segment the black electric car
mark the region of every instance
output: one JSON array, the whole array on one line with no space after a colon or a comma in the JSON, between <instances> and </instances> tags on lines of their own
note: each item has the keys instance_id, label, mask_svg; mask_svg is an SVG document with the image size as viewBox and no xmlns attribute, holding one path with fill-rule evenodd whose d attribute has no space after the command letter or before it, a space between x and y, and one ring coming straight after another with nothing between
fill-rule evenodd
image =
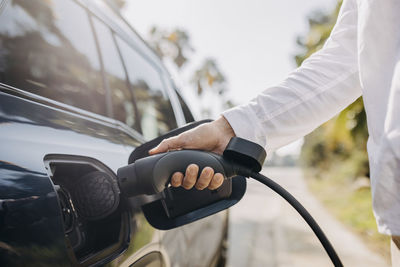
<instances>
[{"instance_id":1,"label":"black electric car","mask_svg":"<svg viewBox=\"0 0 400 267\"><path fill-rule=\"evenodd\" d=\"M0 266L88 266L92 265L127 266L215 266L223 253L227 230L227 212L222 212L190 224L167 231L156 230L149 224L142 211L143 199L131 199L128 203L121 201L112 214L98 220L92 218L88 220L79 214L80 203L74 200L74 192L81 189L78 181L95 172L102 172L113 178L119 167L127 164L132 151L143 143L193 120L189 109L175 88L161 61L106 0L0 0Z\"/></svg>"}]
</instances>

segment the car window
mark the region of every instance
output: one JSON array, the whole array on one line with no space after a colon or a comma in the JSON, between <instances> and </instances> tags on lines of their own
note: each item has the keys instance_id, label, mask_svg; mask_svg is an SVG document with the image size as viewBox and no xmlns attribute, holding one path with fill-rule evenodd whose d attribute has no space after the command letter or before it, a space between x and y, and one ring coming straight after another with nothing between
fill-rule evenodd
<instances>
[{"instance_id":1,"label":"car window","mask_svg":"<svg viewBox=\"0 0 400 267\"><path fill-rule=\"evenodd\" d=\"M114 118L134 128L138 128L136 116L137 112L134 103L134 99L127 80L126 73L116 46L112 30L96 18L93 18L93 22L97 37L103 62L106 79L110 88L113 110L113 114Z\"/></svg>"},{"instance_id":2,"label":"car window","mask_svg":"<svg viewBox=\"0 0 400 267\"><path fill-rule=\"evenodd\" d=\"M186 123L193 122L194 120L194 118L189 108L186 103L178 92L176 92L176 94L178 97L180 105L181 105L184 116Z\"/></svg>"},{"instance_id":3,"label":"car window","mask_svg":"<svg viewBox=\"0 0 400 267\"><path fill-rule=\"evenodd\" d=\"M112 27L115 26L117 27L117 30L114 28L117 32L121 31L121 33L127 34L132 41L135 42L135 46L140 49L144 51L150 51L149 47L145 44L135 31L124 19L119 12L117 6L117 9L111 7L114 1L106 0L92 0L88 2L92 9L98 10L102 14L104 14L109 20L105 22L109 22L113 24ZM147 54L147 56L151 56L153 58L158 57L153 54ZM118 0L116 1L122 1Z\"/></svg>"},{"instance_id":4,"label":"car window","mask_svg":"<svg viewBox=\"0 0 400 267\"><path fill-rule=\"evenodd\" d=\"M58 101L100 114L106 115L105 94L101 78L100 65L93 35L86 10L74 1L55 0L51 1L35 0L15 0L8 2L0 15L0 82Z\"/></svg>"},{"instance_id":5,"label":"car window","mask_svg":"<svg viewBox=\"0 0 400 267\"><path fill-rule=\"evenodd\" d=\"M117 42L127 69L129 81L132 89L139 113L141 129L144 137L147 139L151 139L177 127L176 118L175 118L171 103L167 95L159 72L151 63L138 52L117 36L116 35Z\"/></svg>"}]
</instances>

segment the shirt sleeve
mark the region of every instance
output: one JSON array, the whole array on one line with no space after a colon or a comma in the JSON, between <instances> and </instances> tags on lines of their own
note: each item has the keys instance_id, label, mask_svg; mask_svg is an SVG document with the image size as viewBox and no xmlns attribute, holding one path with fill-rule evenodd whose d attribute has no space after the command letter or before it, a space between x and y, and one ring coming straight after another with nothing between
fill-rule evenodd
<instances>
[{"instance_id":1,"label":"shirt sleeve","mask_svg":"<svg viewBox=\"0 0 400 267\"><path fill-rule=\"evenodd\" d=\"M307 134L324 122L328 120L358 98L361 94L361 89L358 72L357 39L357 5L355 0L345 0L339 13L337 22L323 48L304 61L302 65L288 76L283 82L265 90L248 103L226 111L222 114L229 122L237 136L253 141L265 147L268 153Z\"/></svg>"},{"instance_id":2,"label":"shirt sleeve","mask_svg":"<svg viewBox=\"0 0 400 267\"><path fill-rule=\"evenodd\" d=\"M373 208L378 224L378 228L379 232L390 235L400 235L400 223L399 219L400 199L400 148L400 92L400 60L397 60L391 84L389 100L384 127L384 131L379 141L379 145L377 151L369 151L369 153L374 153L373 158L376 159L372 162L371 171L371 176L375 179L371 179L373 200Z\"/></svg>"}]
</instances>

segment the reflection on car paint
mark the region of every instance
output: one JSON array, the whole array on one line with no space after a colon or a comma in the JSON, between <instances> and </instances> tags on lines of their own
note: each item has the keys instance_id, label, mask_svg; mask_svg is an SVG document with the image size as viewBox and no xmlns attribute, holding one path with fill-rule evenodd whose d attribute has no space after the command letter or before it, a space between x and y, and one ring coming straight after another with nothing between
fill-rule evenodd
<instances>
[{"instance_id":1,"label":"reflection on car paint","mask_svg":"<svg viewBox=\"0 0 400 267\"><path fill-rule=\"evenodd\" d=\"M8 162L0 161L0 191L0 235L1 239L0 252L0 265L5 266L20 266L27 262L42 262L43 266L52 266L56 263L60 265L69 265L69 260L65 250L62 221L60 217L59 209L57 201L57 197L49 180L46 174L30 171Z\"/></svg>"},{"instance_id":2,"label":"reflection on car paint","mask_svg":"<svg viewBox=\"0 0 400 267\"><path fill-rule=\"evenodd\" d=\"M131 263L132 261L132 257L138 259L138 258L133 256L140 250L149 250L148 252L152 251L153 244L159 243L159 237L156 231L147 221L143 215L144 214L140 213L140 209L135 211L139 213L134 213L132 217L131 223L132 232L131 239L128 247L124 253L119 257L110 263L105 266L109 267L116 266L126 263L126 262Z\"/></svg>"}]
</instances>

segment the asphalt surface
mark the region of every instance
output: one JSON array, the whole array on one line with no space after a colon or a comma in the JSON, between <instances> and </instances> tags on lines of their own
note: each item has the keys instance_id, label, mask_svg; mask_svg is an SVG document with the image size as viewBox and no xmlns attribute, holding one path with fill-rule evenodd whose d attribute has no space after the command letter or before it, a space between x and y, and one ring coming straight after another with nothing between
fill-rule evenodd
<instances>
[{"instance_id":1,"label":"asphalt surface","mask_svg":"<svg viewBox=\"0 0 400 267\"><path fill-rule=\"evenodd\" d=\"M272 266L276 267L291 266L332 266L327 254L309 227L291 206L285 202L282 198L258 182L250 179L248 183L247 193L239 203L230 209L230 227L229 232L228 267L247 267ZM320 225L336 250L345 266L361 266L365 267L374 266L389 266L387 262L380 256L368 249L364 243L328 213L319 201L308 191L303 178L301 170L294 168L267 168L262 172L283 186L299 200L313 216Z\"/></svg>"}]
</instances>

